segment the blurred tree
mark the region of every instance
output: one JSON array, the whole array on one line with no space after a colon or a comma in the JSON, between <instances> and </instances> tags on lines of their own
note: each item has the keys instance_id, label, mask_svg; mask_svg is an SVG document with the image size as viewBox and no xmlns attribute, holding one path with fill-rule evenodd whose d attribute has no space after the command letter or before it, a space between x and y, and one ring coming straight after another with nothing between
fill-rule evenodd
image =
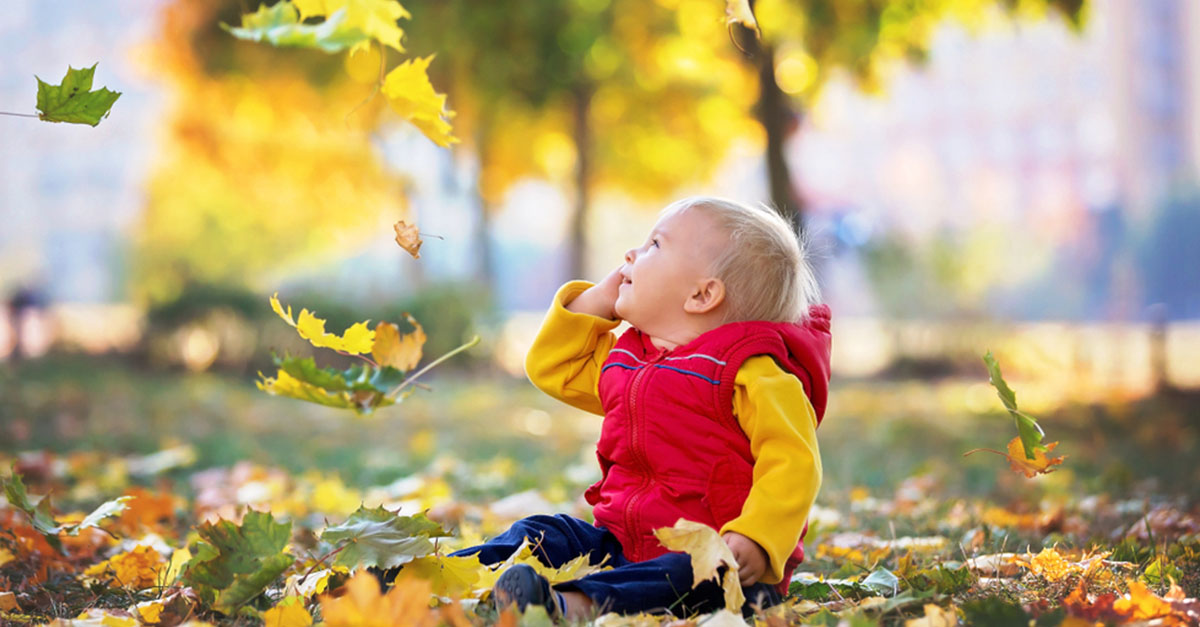
<instances>
[{"instance_id":1,"label":"blurred tree","mask_svg":"<svg viewBox=\"0 0 1200 627\"><path fill-rule=\"evenodd\" d=\"M758 98L753 110L766 135L766 163L773 206L798 229L802 229L803 203L792 183L793 175L784 155L784 144L799 127L799 116L811 104L830 77L845 71L868 91L880 90L888 68L903 60L921 63L927 56L936 25L944 19L953 18L976 30L994 24L1000 8L1011 17L1041 19L1053 10L1063 15L1077 28L1082 24L1084 0L747 0L751 11L756 15L761 37L743 23L730 24L734 46L743 51L758 75ZM727 0L732 7L738 0Z\"/></svg>"},{"instance_id":2,"label":"blurred tree","mask_svg":"<svg viewBox=\"0 0 1200 627\"><path fill-rule=\"evenodd\" d=\"M384 166L367 133L377 126L387 104L381 97L355 108L371 92L349 77L343 66L345 56L298 49L283 50L236 39L220 29L220 22L237 24L245 7L241 0L178 0L162 10L160 38L153 46L154 73L170 86L171 100L163 144L147 186L146 204L133 257L132 292L153 304L173 300L189 282L251 286L293 263L319 264L324 253L387 231L388 220L404 216L403 182Z\"/></svg>"},{"instance_id":3,"label":"blurred tree","mask_svg":"<svg viewBox=\"0 0 1200 627\"><path fill-rule=\"evenodd\" d=\"M719 9L711 0L541 0L516 3L494 3L462 0L408 2L414 22L438 26L409 31L414 47L439 51L439 62L446 73L457 112L456 127L480 156L479 190L484 217L514 181L534 174L571 185L575 195L568 236L570 251L569 276L583 276L588 216L594 188L606 186L657 199L689 182L708 177L736 138L757 135L752 123L743 113L751 102L753 82L730 49L712 44L726 37Z\"/></svg>"}]
</instances>

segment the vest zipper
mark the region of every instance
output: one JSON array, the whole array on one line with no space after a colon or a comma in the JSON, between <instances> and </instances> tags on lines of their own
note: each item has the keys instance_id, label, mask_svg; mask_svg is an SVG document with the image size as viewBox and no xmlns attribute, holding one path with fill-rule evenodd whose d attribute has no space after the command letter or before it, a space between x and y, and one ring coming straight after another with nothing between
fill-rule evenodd
<instances>
[{"instance_id":1,"label":"vest zipper","mask_svg":"<svg viewBox=\"0 0 1200 627\"><path fill-rule=\"evenodd\" d=\"M640 561L643 552L640 545L641 533L634 523L636 504L653 482L648 461L643 450L645 439L640 437L641 422L638 415L637 406L638 393L642 379L650 370L653 365L659 362L667 351L660 351L654 359L646 363L644 367L635 373L633 381L630 386L629 406L630 424L631 452L642 471L642 484L628 500L625 509L625 524L629 534L638 540L632 549L630 559L634 561Z\"/></svg>"}]
</instances>

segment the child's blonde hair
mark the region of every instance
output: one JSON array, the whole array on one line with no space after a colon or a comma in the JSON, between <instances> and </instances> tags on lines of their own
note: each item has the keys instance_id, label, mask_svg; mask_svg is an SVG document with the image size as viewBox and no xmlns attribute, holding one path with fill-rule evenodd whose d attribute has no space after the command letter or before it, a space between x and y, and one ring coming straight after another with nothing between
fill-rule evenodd
<instances>
[{"instance_id":1,"label":"child's blonde hair","mask_svg":"<svg viewBox=\"0 0 1200 627\"><path fill-rule=\"evenodd\" d=\"M812 268L807 259L806 242L795 234L786 221L774 211L766 207L753 207L732 200L716 197L695 196L676 201L664 209L664 213L698 208L716 219L717 225L729 235L729 241L725 249L713 262L710 272L725 283L727 322L753 320L780 322L798 322L807 318L809 307L820 301L819 288Z\"/></svg>"}]
</instances>

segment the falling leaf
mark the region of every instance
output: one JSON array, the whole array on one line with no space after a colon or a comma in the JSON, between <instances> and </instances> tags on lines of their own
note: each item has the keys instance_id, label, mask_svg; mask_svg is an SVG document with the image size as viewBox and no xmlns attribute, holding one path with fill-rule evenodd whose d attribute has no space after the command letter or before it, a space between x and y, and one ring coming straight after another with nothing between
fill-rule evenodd
<instances>
[{"instance_id":1,"label":"falling leaf","mask_svg":"<svg viewBox=\"0 0 1200 627\"><path fill-rule=\"evenodd\" d=\"M239 39L257 42L265 42L275 46L313 48L329 53L337 52L368 43L370 39L368 34L348 23L346 10L333 14L318 24L305 24L298 8L302 3L295 3L285 0L270 6L263 4L255 12L242 15L241 27L233 27L223 23L219 26Z\"/></svg>"},{"instance_id":2,"label":"falling leaf","mask_svg":"<svg viewBox=\"0 0 1200 627\"><path fill-rule=\"evenodd\" d=\"M1051 442L1044 445L1042 450L1037 450L1032 459L1026 458L1024 454L1025 450L1020 437L1015 437L1008 443L1008 458L1013 471L1024 474L1028 478L1032 478L1039 474L1046 474L1054 470L1052 466L1062 464L1066 456L1056 457L1048 457L1047 453L1051 451L1057 446L1058 442Z\"/></svg>"},{"instance_id":3,"label":"falling leaf","mask_svg":"<svg viewBox=\"0 0 1200 627\"><path fill-rule=\"evenodd\" d=\"M422 348L427 339L422 327L409 315L408 322L416 328L412 333L401 335L397 325L385 322L380 322L375 329L375 342L371 354L380 366L389 366L405 372L412 370L420 361L422 354Z\"/></svg>"},{"instance_id":4,"label":"falling leaf","mask_svg":"<svg viewBox=\"0 0 1200 627\"><path fill-rule=\"evenodd\" d=\"M432 627L438 624L438 616L430 609L431 589L429 582L409 577L403 577L397 580L386 595L381 594L378 579L363 569L349 580L344 587L345 594L336 598L326 595L319 597L324 623L328 627L385 627L393 625L403 625L411 627Z\"/></svg>"},{"instance_id":5,"label":"falling leaf","mask_svg":"<svg viewBox=\"0 0 1200 627\"><path fill-rule=\"evenodd\" d=\"M335 564L349 567L372 566L387 569L409 562L414 558L430 554L436 549L431 538L448 535L437 522L429 520L423 513L412 516L401 516L382 507L372 509L362 507L341 524L329 526L321 533L321 539L335 545L344 543L344 547L338 555Z\"/></svg>"},{"instance_id":6,"label":"falling leaf","mask_svg":"<svg viewBox=\"0 0 1200 627\"><path fill-rule=\"evenodd\" d=\"M673 527L655 528L654 533L664 547L670 550L686 552L691 556L693 575L693 588L705 580L718 579L718 568L723 565L736 576L738 569L737 562L730 548L720 537L716 530L706 525L680 518ZM722 584L724 588L727 608L740 609L745 601L738 578L726 576Z\"/></svg>"},{"instance_id":7,"label":"falling leaf","mask_svg":"<svg viewBox=\"0 0 1200 627\"><path fill-rule=\"evenodd\" d=\"M293 319L291 306L287 307L286 314L281 305L277 293L270 298L272 309L287 323L297 329L299 335L316 347L322 347L353 354L366 354L371 352L374 342L374 332L368 328L366 321L356 323L350 327L341 336L325 332L325 321L306 309L301 310L298 321Z\"/></svg>"},{"instance_id":8,"label":"falling leaf","mask_svg":"<svg viewBox=\"0 0 1200 627\"><path fill-rule=\"evenodd\" d=\"M726 0L726 24L741 24L746 28L755 32L756 37L761 37L761 32L758 26L756 18L751 8L748 0Z\"/></svg>"},{"instance_id":9,"label":"falling leaf","mask_svg":"<svg viewBox=\"0 0 1200 627\"><path fill-rule=\"evenodd\" d=\"M302 601L297 597L286 597L275 606L264 612L262 616L264 627L307 627L313 623L312 615L306 610Z\"/></svg>"},{"instance_id":10,"label":"falling leaf","mask_svg":"<svg viewBox=\"0 0 1200 627\"><path fill-rule=\"evenodd\" d=\"M415 58L408 60L389 71L385 78L382 91L392 109L399 115L413 124L438 146L445 147L458 141L451 133L452 128L448 120L455 114L446 108L446 96L436 92L429 79L427 69L434 56Z\"/></svg>"},{"instance_id":11,"label":"falling leaf","mask_svg":"<svg viewBox=\"0 0 1200 627\"><path fill-rule=\"evenodd\" d=\"M1044 433L1034 418L1018 410L1015 393L1008 385L1002 376L999 365L989 350L983 358L989 373L989 383L996 389L997 393L1005 407L1013 417L1016 424L1026 459L1034 460L1036 451L1044 451L1048 448L1042 444Z\"/></svg>"},{"instance_id":12,"label":"falling leaf","mask_svg":"<svg viewBox=\"0 0 1200 627\"><path fill-rule=\"evenodd\" d=\"M394 229L396 234L395 239L398 245L408 252L415 259L420 258L419 249L423 243L417 226L407 224L403 219L394 223Z\"/></svg>"},{"instance_id":13,"label":"falling leaf","mask_svg":"<svg viewBox=\"0 0 1200 627\"><path fill-rule=\"evenodd\" d=\"M342 22L347 29L359 31L369 38L391 47L400 52L405 52L401 42L404 34L402 29L397 25L397 20L411 18L409 12L396 0L293 0L300 14L300 19L305 20L315 17L326 17L327 21L339 15L344 16ZM355 47L352 51L359 49L361 45Z\"/></svg>"},{"instance_id":14,"label":"falling leaf","mask_svg":"<svg viewBox=\"0 0 1200 627\"><path fill-rule=\"evenodd\" d=\"M108 114L121 93L102 88L98 90L91 91L96 64L89 68L79 69L69 68L60 85L51 85L38 78L37 105L40 119L44 121L88 124L94 127Z\"/></svg>"}]
</instances>

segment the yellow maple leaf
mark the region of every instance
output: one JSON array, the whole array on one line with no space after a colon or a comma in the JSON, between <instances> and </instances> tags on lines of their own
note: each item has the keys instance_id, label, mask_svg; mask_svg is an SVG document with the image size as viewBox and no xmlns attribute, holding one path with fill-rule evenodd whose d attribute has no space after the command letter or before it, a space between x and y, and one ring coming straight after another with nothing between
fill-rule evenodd
<instances>
[{"instance_id":1,"label":"yellow maple leaf","mask_svg":"<svg viewBox=\"0 0 1200 627\"><path fill-rule=\"evenodd\" d=\"M159 584L159 573L163 568L163 557L151 546L139 545L129 551L118 554L85 570L83 575L107 582L110 588L123 588L129 590L141 590L154 587Z\"/></svg>"},{"instance_id":2,"label":"yellow maple leaf","mask_svg":"<svg viewBox=\"0 0 1200 627\"><path fill-rule=\"evenodd\" d=\"M275 606L264 612L262 616L264 627L307 627L313 623L312 615L306 610L302 601L297 597L286 597Z\"/></svg>"},{"instance_id":3,"label":"yellow maple leaf","mask_svg":"<svg viewBox=\"0 0 1200 627\"><path fill-rule=\"evenodd\" d=\"M403 52L402 39L405 32L396 24L399 19L411 19L411 14L396 0L292 0L302 20L314 17L328 17L344 9L345 14L342 20L342 27L358 30L382 44ZM363 42L351 48L352 53L367 47L367 42Z\"/></svg>"},{"instance_id":4,"label":"yellow maple leaf","mask_svg":"<svg viewBox=\"0 0 1200 627\"><path fill-rule=\"evenodd\" d=\"M720 537L716 530L704 524L680 518L673 527L665 527L653 530L655 535L663 546L673 551L682 551L688 553L691 557L693 573L693 588L708 579L718 579L718 568L724 564L735 576L731 577L727 575L722 583L725 592L726 608L740 609L745 600L737 575L738 565L731 550Z\"/></svg>"},{"instance_id":5,"label":"yellow maple leaf","mask_svg":"<svg viewBox=\"0 0 1200 627\"><path fill-rule=\"evenodd\" d=\"M431 588L430 582L407 576L398 578L386 595L380 593L378 580L365 570L361 570L345 584L345 595L335 598L325 595L319 597L325 624L329 627L389 627L395 625L403 625L417 627L432 627L438 623L438 616L430 610Z\"/></svg>"},{"instance_id":6,"label":"yellow maple leaf","mask_svg":"<svg viewBox=\"0 0 1200 627\"><path fill-rule=\"evenodd\" d=\"M368 327L366 321L356 323L350 327L340 336L325 332L325 320L317 317L307 309L301 309L298 322L292 318L292 309L289 305L285 311L279 301L277 293L270 298L272 309L286 322L295 328L301 337L307 340L315 347L322 347L353 354L365 354L371 352L375 338L375 332Z\"/></svg>"},{"instance_id":7,"label":"yellow maple leaf","mask_svg":"<svg viewBox=\"0 0 1200 627\"><path fill-rule=\"evenodd\" d=\"M335 12L346 4L347 0L292 0L292 4L298 9L299 16L302 21L312 17L325 17Z\"/></svg>"},{"instance_id":8,"label":"yellow maple leaf","mask_svg":"<svg viewBox=\"0 0 1200 627\"><path fill-rule=\"evenodd\" d=\"M446 95L436 93L426 71L434 56L427 57L410 59L392 69L386 76L381 90L393 110L398 114L412 123L437 145L445 147L458 141L451 133L452 128L448 120L455 114L446 108Z\"/></svg>"},{"instance_id":9,"label":"yellow maple leaf","mask_svg":"<svg viewBox=\"0 0 1200 627\"><path fill-rule=\"evenodd\" d=\"M1031 558L1029 563L1031 572L1050 581L1059 581L1072 575L1082 572L1082 568L1061 556L1055 548L1046 548Z\"/></svg>"},{"instance_id":10,"label":"yellow maple leaf","mask_svg":"<svg viewBox=\"0 0 1200 627\"><path fill-rule=\"evenodd\" d=\"M1056 457L1048 457L1047 454L1057 446L1058 442L1050 442L1045 444L1045 450L1034 450L1034 459L1027 459L1020 437L1015 437L1009 443L1007 456L1014 472L1024 473L1027 478L1032 478L1039 474L1045 474L1053 471L1052 466L1062 464L1066 456Z\"/></svg>"},{"instance_id":11,"label":"yellow maple leaf","mask_svg":"<svg viewBox=\"0 0 1200 627\"><path fill-rule=\"evenodd\" d=\"M452 556L431 555L415 558L404 566L404 573L429 582L432 588L432 593L438 596L459 598L473 595L482 572L489 569L481 563L477 556Z\"/></svg>"},{"instance_id":12,"label":"yellow maple leaf","mask_svg":"<svg viewBox=\"0 0 1200 627\"><path fill-rule=\"evenodd\" d=\"M416 259L420 259L419 250L424 241L420 237L420 232L417 226L408 224L403 219L394 223L394 228L396 235L394 241Z\"/></svg>"},{"instance_id":13,"label":"yellow maple leaf","mask_svg":"<svg viewBox=\"0 0 1200 627\"><path fill-rule=\"evenodd\" d=\"M405 372L412 370L420 361L422 354L422 348L427 338L421 326L409 315L407 320L415 329L412 333L401 335L397 325L381 321L375 328L375 339L371 354L380 366L391 366Z\"/></svg>"},{"instance_id":14,"label":"yellow maple leaf","mask_svg":"<svg viewBox=\"0 0 1200 627\"><path fill-rule=\"evenodd\" d=\"M753 30L757 37L761 37L761 32L759 28L753 12L749 4L748 0L726 0L726 24L732 24L739 23L748 29Z\"/></svg>"}]
</instances>

